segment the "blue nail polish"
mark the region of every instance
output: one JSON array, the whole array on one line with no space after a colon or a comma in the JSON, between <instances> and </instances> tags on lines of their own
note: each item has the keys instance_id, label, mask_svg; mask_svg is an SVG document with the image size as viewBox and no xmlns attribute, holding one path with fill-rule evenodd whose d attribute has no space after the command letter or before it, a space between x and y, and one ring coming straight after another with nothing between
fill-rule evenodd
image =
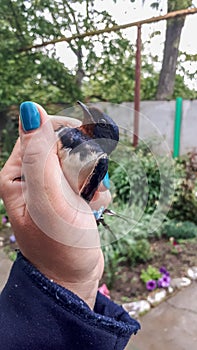
<instances>
[{"instance_id":1,"label":"blue nail polish","mask_svg":"<svg viewBox=\"0 0 197 350\"><path fill-rule=\"evenodd\" d=\"M97 210L93 210L93 214L94 214L96 220L99 220L101 217L105 209L102 205L98 211Z\"/></svg>"},{"instance_id":2,"label":"blue nail polish","mask_svg":"<svg viewBox=\"0 0 197 350\"><path fill-rule=\"evenodd\" d=\"M103 185L108 189L110 189L110 181L108 172L107 172L103 180Z\"/></svg>"},{"instance_id":3,"label":"blue nail polish","mask_svg":"<svg viewBox=\"0 0 197 350\"><path fill-rule=\"evenodd\" d=\"M23 102L20 107L20 116L22 124L23 130L26 131L30 131L39 128L40 124L40 115L38 110L36 106L33 102L27 101L28 102Z\"/></svg>"}]
</instances>

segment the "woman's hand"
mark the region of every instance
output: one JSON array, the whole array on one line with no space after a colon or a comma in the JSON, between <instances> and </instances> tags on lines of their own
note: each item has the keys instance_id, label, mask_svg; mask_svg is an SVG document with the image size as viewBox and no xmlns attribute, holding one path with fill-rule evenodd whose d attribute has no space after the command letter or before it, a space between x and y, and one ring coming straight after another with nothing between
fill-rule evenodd
<instances>
[{"instance_id":1,"label":"woman's hand","mask_svg":"<svg viewBox=\"0 0 197 350\"><path fill-rule=\"evenodd\" d=\"M103 257L100 247L100 241L96 223L90 206L72 190L62 173L57 152L57 141L51 120L41 106L27 101L21 108L21 122L19 128L20 138L17 142L10 157L0 173L0 196L4 201L8 215L20 249L24 256L45 275L52 280L77 294L93 309L98 286L103 270ZM109 191L97 191L92 202L92 209L98 209L102 205L107 206L110 200ZM77 120L63 118L67 124L74 127L79 124Z\"/></svg>"}]
</instances>

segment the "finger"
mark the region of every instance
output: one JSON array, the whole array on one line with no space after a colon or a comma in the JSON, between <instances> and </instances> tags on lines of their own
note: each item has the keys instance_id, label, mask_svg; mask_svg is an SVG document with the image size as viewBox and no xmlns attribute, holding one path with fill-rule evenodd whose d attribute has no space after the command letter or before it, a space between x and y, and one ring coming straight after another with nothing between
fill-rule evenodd
<instances>
[{"instance_id":1,"label":"finger","mask_svg":"<svg viewBox=\"0 0 197 350\"><path fill-rule=\"evenodd\" d=\"M50 115L49 117L52 123L54 130L56 130L60 128L62 126L74 128L75 127L79 127L81 125L81 121L78 120L73 118L68 117L54 116Z\"/></svg>"},{"instance_id":2,"label":"finger","mask_svg":"<svg viewBox=\"0 0 197 350\"><path fill-rule=\"evenodd\" d=\"M45 110L40 106L32 102L26 102L21 105L20 112L21 123L20 127L21 149L21 155L23 163L23 170L26 182L28 186L28 190L31 194L32 189L38 191L45 188L43 183L45 172L45 168L47 160L53 161L53 165L51 164L50 174L52 175L55 169L60 171L60 167L58 161L57 154L57 140L50 121Z\"/></svg>"},{"instance_id":3,"label":"finger","mask_svg":"<svg viewBox=\"0 0 197 350\"><path fill-rule=\"evenodd\" d=\"M19 182L21 178L21 162L20 143L20 139L18 139L9 158L0 172L0 197L2 198L7 197L9 202L10 196L11 194L13 198L21 193L21 187Z\"/></svg>"},{"instance_id":4,"label":"finger","mask_svg":"<svg viewBox=\"0 0 197 350\"><path fill-rule=\"evenodd\" d=\"M15 178L21 176L21 160L20 143L20 139L18 138L10 156L9 157L1 171L6 178L7 179L10 181L13 181L14 179Z\"/></svg>"},{"instance_id":5,"label":"finger","mask_svg":"<svg viewBox=\"0 0 197 350\"><path fill-rule=\"evenodd\" d=\"M107 208L110 203L112 198L111 199L111 194L109 190L102 191L102 192L98 190L99 191L96 191L94 196L91 202L90 201L90 206L92 210L98 210L102 207Z\"/></svg>"},{"instance_id":6,"label":"finger","mask_svg":"<svg viewBox=\"0 0 197 350\"><path fill-rule=\"evenodd\" d=\"M24 201L23 200L21 182L21 160L20 143L20 139L18 139L10 156L0 173L0 197L3 198L6 209L9 217L13 210L15 214L14 217L20 216L23 210Z\"/></svg>"}]
</instances>

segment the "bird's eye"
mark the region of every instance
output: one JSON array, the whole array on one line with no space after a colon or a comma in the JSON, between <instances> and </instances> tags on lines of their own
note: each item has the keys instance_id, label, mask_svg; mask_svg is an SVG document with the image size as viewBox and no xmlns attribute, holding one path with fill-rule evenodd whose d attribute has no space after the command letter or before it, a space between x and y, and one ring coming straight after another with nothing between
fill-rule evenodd
<instances>
[{"instance_id":1,"label":"bird's eye","mask_svg":"<svg viewBox=\"0 0 197 350\"><path fill-rule=\"evenodd\" d=\"M98 121L100 127L102 127L102 128L106 127L107 123L105 119L103 118L99 119L99 123Z\"/></svg>"}]
</instances>

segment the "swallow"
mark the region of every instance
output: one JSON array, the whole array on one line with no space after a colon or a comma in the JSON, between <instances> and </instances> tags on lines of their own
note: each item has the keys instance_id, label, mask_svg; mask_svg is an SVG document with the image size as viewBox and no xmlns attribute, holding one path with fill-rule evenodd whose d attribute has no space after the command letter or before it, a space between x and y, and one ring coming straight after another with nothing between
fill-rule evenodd
<instances>
[{"instance_id":1,"label":"swallow","mask_svg":"<svg viewBox=\"0 0 197 350\"><path fill-rule=\"evenodd\" d=\"M85 134L96 141L107 155L110 155L115 148L119 140L119 129L114 120L94 106L87 108L87 106L78 100L77 102L81 107L84 113L83 123L79 129Z\"/></svg>"},{"instance_id":2,"label":"swallow","mask_svg":"<svg viewBox=\"0 0 197 350\"><path fill-rule=\"evenodd\" d=\"M58 136L59 142L58 152L61 166L64 174L74 191L80 194L88 203L92 199L100 183L106 175L108 168L108 157L115 148L119 140L119 129L115 122L106 114L96 107L88 107L80 101L78 101L79 106L83 109L83 120L81 126L75 128L60 126L56 132Z\"/></svg>"}]
</instances>

